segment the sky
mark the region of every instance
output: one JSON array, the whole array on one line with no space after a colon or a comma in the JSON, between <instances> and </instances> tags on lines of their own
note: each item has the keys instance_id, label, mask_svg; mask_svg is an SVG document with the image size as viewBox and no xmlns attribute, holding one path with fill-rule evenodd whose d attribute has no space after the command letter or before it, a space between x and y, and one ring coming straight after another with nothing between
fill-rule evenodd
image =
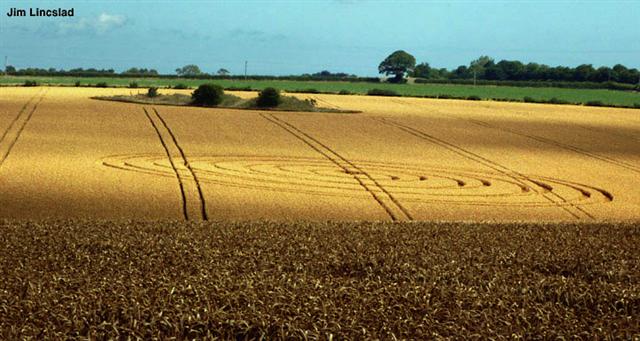
<instances>
[{"instance_id":1,"label":"sky","mask_svg":"<svg viewBox=\"0 0 640 341\"><path fill-rule=\"evenodd\" d=\"M132 1L114 0L60 1L26 1L0 0L0 58L8 57L9 64L17 67L68 68L80 67L112 68L119 72L132 67L156 68L160 73L174 73L175 69L187 64L196 64L205 72L214 73L222 67L234 74L243 74L246 60L249 74L286 75L318 72L324 70L376 77L378 64L394 50L404 50L414 55L418 62L428 62L432 67L452 69L486 54L498 61L502 59L568 66L587 64L611 66L619 63L640 69L640 0L628 1L377 1L355 0L295 1ZM74 8L74 18L10 17L5 14L12 8Z\"/></svg>"}]
</instances>

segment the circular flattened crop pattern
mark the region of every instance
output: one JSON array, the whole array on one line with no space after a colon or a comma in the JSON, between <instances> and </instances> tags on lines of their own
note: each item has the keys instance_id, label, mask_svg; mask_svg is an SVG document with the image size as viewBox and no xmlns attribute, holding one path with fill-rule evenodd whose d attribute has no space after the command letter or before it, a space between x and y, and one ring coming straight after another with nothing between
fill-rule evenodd
<instances>
[{"instance_id":1,"label":"circular flattened crop pattern","mask_svg":"<svg viewBox=\"0 0 640 341\"><path fill-rule=\"evenodd\" d=\"M466 205L503 206L526 206L530 207L589 204L613 201L613 196L605 190L591 186L561 179L495 171L449 168L420 165L411 165L355 160L337 164L327 159L298 157L260 156L189 156L189 163L201 183L209 183L232 187L339 197L370 198L362 184L366 185L373 192L382 192L381 187L400 201L410 203L442 203ZM175 177L167 156L146 154L112 156L101 160L102 164L112 168L166 177ZM176 161L177 170L183 180L191 177L187 167ZM552 203L548 197L562 198Z\"/></svg>"}]
</instances>

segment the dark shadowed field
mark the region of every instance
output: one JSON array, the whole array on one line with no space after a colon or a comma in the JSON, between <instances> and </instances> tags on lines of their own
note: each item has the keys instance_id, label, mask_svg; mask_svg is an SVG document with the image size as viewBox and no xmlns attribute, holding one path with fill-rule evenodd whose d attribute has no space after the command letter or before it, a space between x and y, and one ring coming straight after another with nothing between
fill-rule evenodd
<instances>
[{"instance_id":1,"label":"dark shadowed field","mask_svg":"<svg viewBox=\"0 0 640 341\"><path fill-rule=\"evenodd\" d=\"M497 336L551 339L556 337L571 338L632 339L640 335L640 224L549 224L415 223L235 223L135 222L119 223L76 221L18 222L3 221L0 225L0 339L134 338L280 338L286 336L311 339L430 339L435 337L484 338Z\"/></svg>"}]
</instances>

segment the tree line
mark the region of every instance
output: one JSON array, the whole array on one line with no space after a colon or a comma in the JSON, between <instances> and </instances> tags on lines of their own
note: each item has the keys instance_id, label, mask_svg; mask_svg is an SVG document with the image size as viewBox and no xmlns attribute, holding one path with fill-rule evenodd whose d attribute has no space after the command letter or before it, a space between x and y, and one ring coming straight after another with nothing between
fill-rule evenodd
<instances>
[{"instance_id":1,"label":"tree line","mask_svg":"<svg viewBox=\"0 0 640 341\"><path fill-rule=\"evenodd\" d=\"M134 67L120 73L116 73L114 69L76 68L68 70L49 68L48 69L42 68L32 68L16 69L14 66L8 65L5 70L5 74L19 76L67 76L86 77L109 76L115 76L119 75L128 76L158 76L160 75L157 70L153 69L141 68Z\"/></svg>"},{"instance_id":2,"label":"tree line","mask_svg":"<svg viewBox=\"0 0 640 341\"><path fill-rule=\"evenodd\" d=\"M501 84L518 85L515 83L532 84L536 82L597 83L618 83L632 85L640 84L640 70L619 64L612 67L602 66L597 68L590 64L583 64L576 67L556 66L554 67L537 63L525 63L515 60L501 60L497 62L489 56L482 56L466 65L461 65L451 70L431 67L427 61L417 64L415 57L404 51L400 50L394 52L381 62L378 68L379 73L390 75L389 82L399 83L406 82L405 76L417 78L416 82L460 83ZM154 69L133 67L119 73L112 69L78 68L67 70L36 68L17 69L9 64L4 72L9 75L29 76L122 77L176 77L211 78L239 78L245 76L231 75L228 70L221 68L214 74L204 73L197 65L191 64L175 69L175 75L161 75ZM325 80L341 80L365 82L380 82L377 77L359 77L355 75L340 72L334 73L324 70L319 72L294 76L247 76L250 79Z\"/></svg>"},{"instance_id":3,"label":"tree line","mask_svg":"<svg viewBox=\"0 0 640 341\"><path fill-rule=\"evenodd\" d=\"M317 78L328 79L359 78L355 75L351 75L346 73L339 72L337 73L333 73L327 70L322 71L311 74L306 73L299 76L282 76L286 77ZM190 64L176 69L175 71L177 76L186 77L214 76L214 75L203 72L198 66L193 64ZM228 76L233 77L228 70L224 68L221 68L217 71L215 76L222 77L226 77Z\"/></svg>"},{"instance_id":4,"label":"tree line","mask_svg":"<svg viewBox=\"0 0 640 341\"><path fill-rule=\"evenodd\" d=\"M553 67L544 64L530 63L525 64L516 60L501 60L496 63L491 57L483 56L466 65L462 65L452 70L431 68L427 62L416 65L412 73L413 77L429 79L474 79L504 81L554 81L577 82L615 82L631 84L640 83L640 71L634 68L628 68L618 63L614 67L603 66L596 68L591 64L583 64L576 67L557 66Z\"/></svg>"},{"instance_id":5,"label":"tree line","mask_svg":"<svg viewBox=\"0 0 640 341\"><path fill-rule=\"evenodd\" d=\"M233 75L226 68L221 68L215 73L210 73L204 72L196 65L190 64L176 69L174 74L161 74L155 69L138 68L134 67L119 73L112 69L78 68L67 70L51 68L30 68L18 69L10 65L6 67L5 74L15 76L48 76L91 77L114 77L118 78L137 77L164 78L182 78L205 79L235 79L266 80L297 80L301 81L320 80L318 81L340 80L354 82L380 82L380 78L376 77L361 77L351 74L340 72L335 73L325 70L311 74L307 73L300 75L277 76L267 75Z\"/></svg>"},{"instance_id":6,"label":"tree line","mask_svg":"<svg viewBox=\"0 0 640 341\"><path fill-rule=\"evenodd\" d=\"M462 65L450 70L443 68L432 68L426 61L416 65L415 57L403 50L399 50L394 52L381 62L378 69L380 73L394 76L388 80L397 83L405 81L405 75L417 78L432 80L463 80L504 81L544 81L567 82L592 82L596 83L611 82L630 84L640 84L640 70L633 68L628 68L620 64L611 67L603 66L596 68L591 64L583 64L574 68L563 66L552 67L544 64L534 63L525 64L516 60L501 60L496 63L494 59L488 56L482 56L466 65Z\"/></svg>"}]
</instances>

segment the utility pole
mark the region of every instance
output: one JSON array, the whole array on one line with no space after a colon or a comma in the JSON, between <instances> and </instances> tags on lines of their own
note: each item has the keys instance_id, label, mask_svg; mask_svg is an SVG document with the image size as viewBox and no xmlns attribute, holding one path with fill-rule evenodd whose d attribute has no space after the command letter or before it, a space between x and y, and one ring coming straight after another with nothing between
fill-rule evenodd
<instances>
[{"instance_id":1,"label":"utility pole","mask_svg":"<svg viewBox=\"0 0 640 341\"><path fill-rule=\"evenodd\" d=\"M6 72L8 64L8 56L5 55L4 70L4 72L2 73L6 74Z\"/></svg>"},{"instance_id":2,"label":"utility pole","mask_svg":"<svg viewBox=\"0 0 640 341\"><path fill-rule=\"evenodd\" d=\"M245 80L247 80L247 69L248 61L245 61L245 65L244 70Z\"/></svg>"}]
</instances>

